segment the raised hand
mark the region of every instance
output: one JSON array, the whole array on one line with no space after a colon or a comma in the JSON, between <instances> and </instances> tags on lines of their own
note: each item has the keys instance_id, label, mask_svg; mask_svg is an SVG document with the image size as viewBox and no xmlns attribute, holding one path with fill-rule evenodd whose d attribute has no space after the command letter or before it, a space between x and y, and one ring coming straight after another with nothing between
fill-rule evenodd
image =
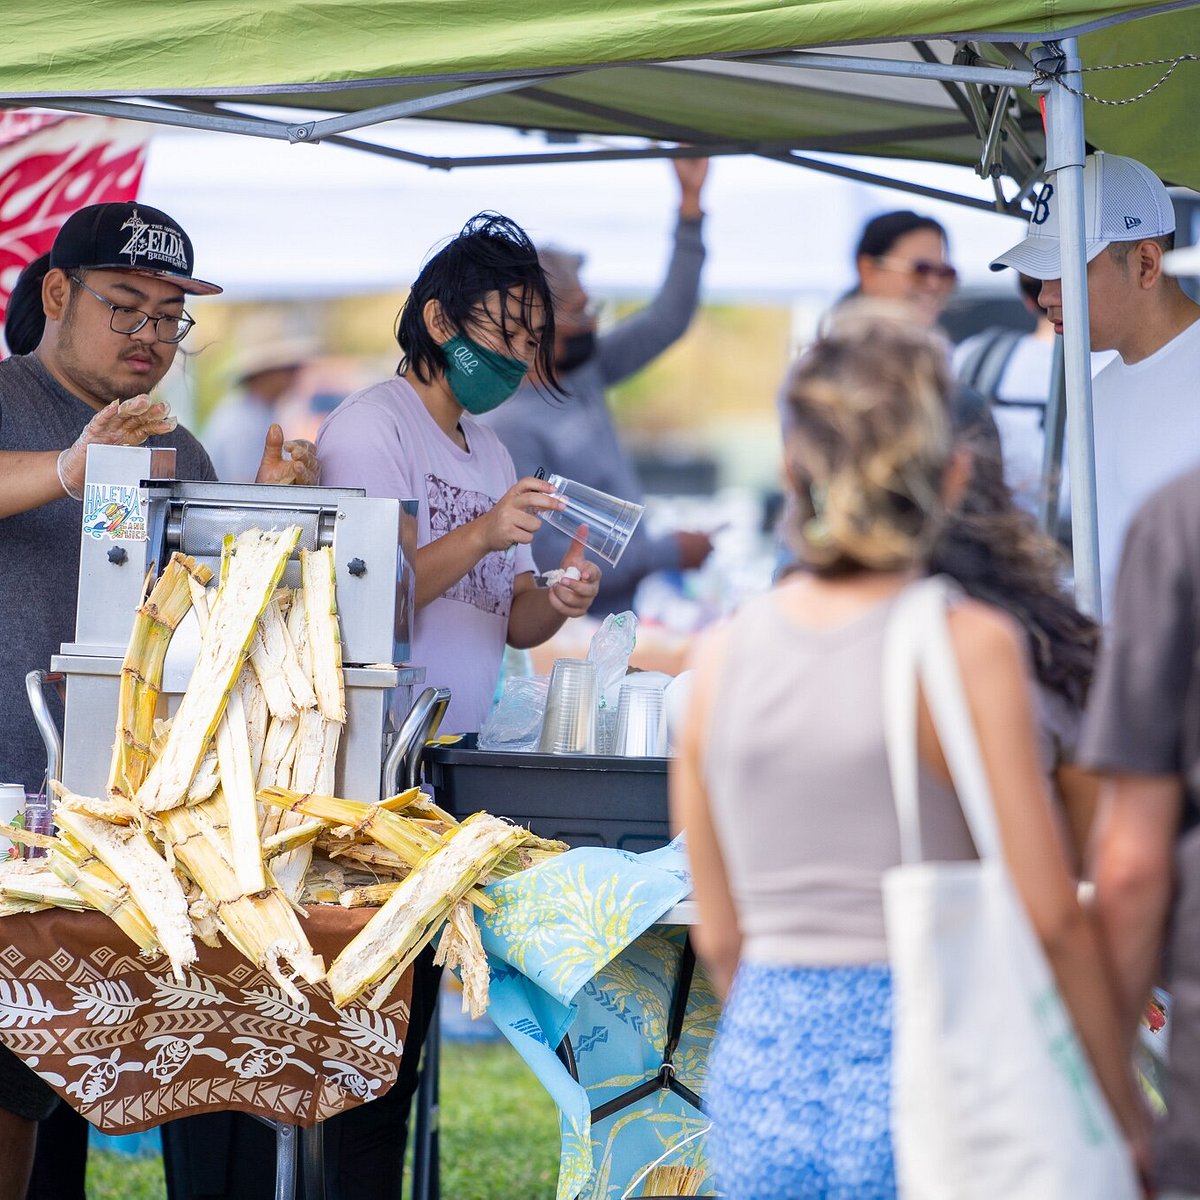
<instances>
[{"instance_id":1,"label":"raised hand","mask_svg":"<svg viewBox=\"0 0 1200 1200\"><path fill-rule=\"evenodd\" d=\"M268 431L261 460L256 477L256 483L313 485L319 483L319 466L315 446L312 442L301 439L285 441L281 426L273 423Z\"/></svg>"},{"instance_id":2,"label":"raised hand","mask_svg":"<svg viewBox=\"0 0 1200 1200\"><path fill-rule=\"evenodd\" d=\"M600 567L584 558L584 544L573 539L559 566L564 570L574 567L579 573L580 579L565 577L553 584L548 593L548 600L554 610L568 618L581 616L587 613L598 592L601 575ZM579 536L586 542L587 526L582 524L579 528Z\"/></svg>"}]
</instances>

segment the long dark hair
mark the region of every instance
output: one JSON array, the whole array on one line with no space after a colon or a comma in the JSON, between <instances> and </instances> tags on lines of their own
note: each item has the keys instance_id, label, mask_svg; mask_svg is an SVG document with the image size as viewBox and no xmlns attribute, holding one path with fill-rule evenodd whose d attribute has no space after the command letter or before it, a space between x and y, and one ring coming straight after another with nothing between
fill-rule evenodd
<instances>
[{"instance_id":1,"label":"long dark hair","mask_svg":"<svg viewBox=\"0 0 1200 1200\"><path fill-rule=\"evenodd\" d=\"M533 330L533 311L540 301L546 320L536 356L537 369L551 387L559 386L554 370L554 301L535 247L519 224L494 212L480 212L464 225L461 231L425 264L413 285L397 320L396 337L403 354L397 373L409 370L424 384L446 373L446 356L425 325L424 309L430 299L438 300L449 326L460 332L478 318L479 308L491 293L520 296L522 325L528 330ZM499 317L505 341L511 343L511 318L502 302Z\"/></svg>"},{"instance_id":2,"label":"long dark hair","mask_svg":"<svg viewBox=\"0 0 1200 1200\"><path fill-rule=\"evenodd\" d=\"M971 480L964 500L943 527L930 561L930 573L943 573L955 579L969 595L1011 614L1025 630L1038 682L1082 708L1091 682L1099 640L1099 626L1076 608L1061 581L1063 558L1057 543L1039 530L1033 518L1015 505L1012 493L1004 479L1002 461L976 440Z\"/></svg>"},{"instance_id":3,"label":"long dark hair","mask_svg":"<svg viewBox=\"0 0 1200 1200\"><path fill-rule=\"evenodd\" d=\"M5 319L4 329L5 341L11 354L22 355L31 353L40 343L45 327L45 317L41 294L43 281L49 269L50 256L48 251L25 266L19 275L9 299Z\"/></svg>"}]
</instances>

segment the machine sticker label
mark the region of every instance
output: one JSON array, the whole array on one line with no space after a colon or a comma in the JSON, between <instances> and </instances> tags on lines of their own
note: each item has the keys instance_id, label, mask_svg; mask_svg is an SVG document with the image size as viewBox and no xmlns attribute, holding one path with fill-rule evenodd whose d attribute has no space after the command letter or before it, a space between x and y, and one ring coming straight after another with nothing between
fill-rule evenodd
<instances>
[{"instance_id":1,"label":"machine sticker label","mask_svg":"<svg viewBox=\"0 0 1200 1200\"><path fill-rule=\"evenodd\" d=\"M148 536L145 515L145 493L135 486L87 483L85 489L82 529L84 534L98 540L106 537L114 541L146 541Z\"/></svg>"}]
</instances>

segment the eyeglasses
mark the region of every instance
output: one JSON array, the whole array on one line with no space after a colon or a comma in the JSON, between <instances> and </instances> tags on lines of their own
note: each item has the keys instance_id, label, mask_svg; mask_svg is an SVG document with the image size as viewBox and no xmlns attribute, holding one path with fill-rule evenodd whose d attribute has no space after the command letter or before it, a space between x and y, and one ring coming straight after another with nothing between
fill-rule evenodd
<instances>
[{"instance_id":1,"label":"eyeglasses","mask_svg":"<svg viewBox=\"0 0 1200 1200\"><path fill-rule=\"evenodd\" d=\"M956 281L958 274L956 268L949 264L920 259L916 260L905 260L889 258L885 256L875 256L874 261L886 269L905 272L923 281L934 280L944 284L951 284Z\"/></svg>"},{"instance_id":2,"label":"eyeglasses","mask_svg":"<svg viewBox=\"0 0 1200 1200\"><path fill-rule=\"evenodd\" d=\"M180 316L161 316L155 317L136 308L116 305L92 289L76 276L70 276L71 281L82 288L111 309L110 327L114 332L128 336L138 333L149 322L153 322L156 340L170 345L181 342L196 322L184 310Z\"/></svg>"}]
</instances>

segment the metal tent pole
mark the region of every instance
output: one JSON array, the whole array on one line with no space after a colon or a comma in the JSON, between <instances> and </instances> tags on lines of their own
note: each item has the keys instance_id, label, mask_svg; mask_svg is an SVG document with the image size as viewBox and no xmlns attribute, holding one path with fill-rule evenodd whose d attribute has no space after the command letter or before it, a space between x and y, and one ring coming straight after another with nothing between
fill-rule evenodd
<instances>
[{"instance_id":1,"label":"metal tent pole","mask_svg":"<svg viewBox=\"0 0 1200 1200\"><path fill-rule=\"evenodd\" d=\"M1080 65L1076 38L1066 38L1043 48L1037 65L1054 74L1045 91L1047 174L1052 173L1059 213L1069 473L1071 484L1071 512L1076 602L1082 611L1101 619L1094 441L1093 432L1083 186L1084 141Z\"/></svg>"}]
</instances>

